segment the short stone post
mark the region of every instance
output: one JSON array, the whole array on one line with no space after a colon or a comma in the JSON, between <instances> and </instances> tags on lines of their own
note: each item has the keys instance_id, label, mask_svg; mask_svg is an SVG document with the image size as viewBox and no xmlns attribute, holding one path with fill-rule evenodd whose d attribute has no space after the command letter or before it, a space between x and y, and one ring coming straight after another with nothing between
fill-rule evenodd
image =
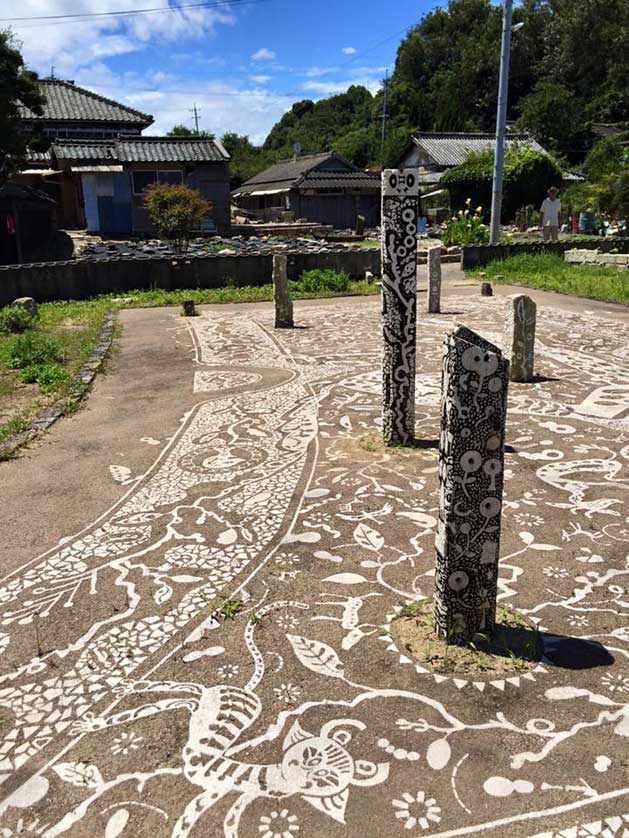
<instances>
[{"instance_id":1,"label":"short stone post","mask_svg":"<svg viewBox=\"0 0 629 838\"><path fill-rule=\"evenodd\" d=\"M504 336L504 353L510 362L510 380L518 382L527 382L532 379L534 372L534 361L536 314L536 304L531 298L523 294L517 294L506 297Z\"/></svg>"},{"instance_id":2,"label":"short stone post","mask_svg":"<svg viewBox=\"0 0 629 838\"><path fill-rule=\"evenodd\" d=\"M21 297L14 300L11 305L19 307L23 309L30 317L35 318L37 317L37 305L35 299L31 297Z\"/></svg>"},{"instance_id":3,"label":"short stone post","mask_svg":"<svg viewBox=\"0 0 629 838\"><path fill-rule=\"evenodd\" d=\"M441 278L441 251L440 247L434 247L427 250L428 286L428 313L440 313Z\"/></svg>"},{"instance_id":4,"label":"short stone post","mask_svg":"<svg viewBox=\"0 0 629 838\"><path fill-rule=\"evenodd\" d=\"M275 312L275 328L293 328L294 324L293 313L293 305L290 295L288 278L287 273L287 256L284 254L273 254L273 281Z\"/></svg>"},{"instance_id":5,"label":"short stone post","mask_svg":"<svg viewBox=\"0 0 629 838\"><path fill-rule=\"evenodd\" d=\"M481 296L493 296L493 290L492 286L490 282L482 282L481 287Z\"/></svg>"},{"instance_id":6,"label":"short stone post","mask_svg":"<svg viewBox=\"0 0 629 838\"><path fill-rule=\"evenodd\" d=\"M387 169L382 172L381 247L382 259L383 393L383 437L386 445L410 445L414 439L415 409L416 290L416 257L418 197L418 182L415 172Z\"/></svg>"},{"instance_id":7,"label":"short stone post","mask_svg":"<svg viewBox=\"0 0 629 838\"><path fill-rule=\"evenodd\" d=\"M438 636L450 643L465 645L477 632L492 633L495 621L503 482L504 446L509 364L498 348L467 328L459 326L444 339L442 367L441 425L439 460L440 499L436 541L436 559L434 617Z\"/></svg>"},{"instance_id":8,"label":"short stone post","mask_svg":"<svg viewBox=\"0 0 629 838\"><path fill-rule=\"evenodd\" d=\"M190 317L196 316L197 313L195 308L195 304L193 300L184 300L182 304L182 312L183 316Z\"/></svg>"},{"instance_id":9,"label":"short stone post","mask_svg":"<svg viewBox=\"0 0 629 838\"><path fill-rule=\"evenodd\" d=\"M366 220L365 216L358 214L356 218L355 233L356 236L364 236Z\"/></svg>"}]
</instances>

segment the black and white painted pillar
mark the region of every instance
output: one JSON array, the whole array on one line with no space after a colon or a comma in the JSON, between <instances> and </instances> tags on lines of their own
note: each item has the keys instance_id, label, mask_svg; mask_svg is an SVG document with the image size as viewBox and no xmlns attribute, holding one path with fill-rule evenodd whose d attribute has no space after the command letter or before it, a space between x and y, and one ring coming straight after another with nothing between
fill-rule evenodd
<instances>
[{"instance_id":1,"label":"black and white painted pillar","mask_svg":"<svg viewBox=\"0 0 629 838\"><path fill-rule=\"evenodd\" d=\"M440 247L428 248L427 255L428 293L428 305L427 307L428 313L440 313L441 281L441 251Z\"/></svg>"},{"instance_id":2,"label":"black and white painted pillar","mask_svg":"<svg viewBox=\"0 0 629 838\"><path fill-rule=\"evenodd\" d=\"M436 543L436 562L434 608L435 623L438 635L449 643L465 644L478 632L491 633L495 620L503 483L504 446L509 364L498 348L467 328L460 326L444 338L442 364L441 428L439 459L440 498Z\"/></svg>"},{"instance_id":3,"label":"black and white painted pillar","mask_svg":"<svg viewBox=\"0 0 629 838\"><path fill-rule=\"evenodd\" d=\"M415 405L416 288L418 184L416 172L385 169L382 175L381 249L382 257L382 319L384 352L383 363L383 437L386 445L408 445L414 440Z\"/></svg>"}]
</instances>

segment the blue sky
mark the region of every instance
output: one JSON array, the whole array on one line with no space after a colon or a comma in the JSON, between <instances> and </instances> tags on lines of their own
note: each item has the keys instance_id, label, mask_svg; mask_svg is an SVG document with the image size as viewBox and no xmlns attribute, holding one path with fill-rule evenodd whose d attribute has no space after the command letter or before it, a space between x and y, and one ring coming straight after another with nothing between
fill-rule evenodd
<instances>
[{"instance_id":1,"label":"blue sky","mask_svg":"<svg viewBox=\"0 0 629 838\"><path fill-rule=\"evenodd\" d=\"M247 3L171 11L117 18L88 18L71 23L33 21L12 23L28 66L47 76L53 64L56 77L72 79L84 86L153 114L156 122L147 133L165 133L175 122L193 126L191 110L195 102L200 111L200 126L220 135L229 130L248 134L256 144L262 142L272 126L295 101L305 98L317 99L346 89L349 84L360 83L376 91L387 68L392 69L397 47L406 30L437 3L427 0L397 0L393 3L380 0L311 0L305 3L288 0L251 0ZM172 0L23 0L12 5L11 14L26 17L175 6ZM177 0L182 5L196 0Z\"/></svg>"}]
</instances>

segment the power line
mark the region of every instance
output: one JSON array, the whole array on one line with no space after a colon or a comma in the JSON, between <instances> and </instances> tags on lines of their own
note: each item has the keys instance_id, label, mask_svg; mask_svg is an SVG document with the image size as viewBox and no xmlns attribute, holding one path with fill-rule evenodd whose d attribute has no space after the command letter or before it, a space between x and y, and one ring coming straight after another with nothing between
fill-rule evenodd
<instances>
[{"instance_id":1,"label":"power line","mask_svg":"<svg viewBox=\"0 0 629 838\"><path fill-rule=\"evenodd\" d=\"M78 20L101 17L115 17L181 11L186 9L207 8L214 8L222 6L239 6L252 0L212 0L205 2L163 7L154 7L145 9L84 13L80 13L57 15L47 15L20 17L0 18L0 22L4 23L34 21L67 20L71 22Z\"/></svg>"}]
</instances>

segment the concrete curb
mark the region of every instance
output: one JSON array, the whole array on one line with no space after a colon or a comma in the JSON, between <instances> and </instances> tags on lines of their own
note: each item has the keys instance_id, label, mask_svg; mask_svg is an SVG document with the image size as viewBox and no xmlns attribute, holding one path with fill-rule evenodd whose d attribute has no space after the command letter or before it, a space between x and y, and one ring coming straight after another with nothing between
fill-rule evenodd
<instances>
[{"instance_id":1,"label":"concrete curb","mask_svg":"<svg viewBox=\"0 0 629 838\"><path fill-rule=\"evenodd\" d=\"M20 448L37 437L42 432L49 429L56 421L69 412L84 398L112 344L115 317L113 309L108 309L105 313L101 326L98 342L82 366L74 376L66 393L58 400L48 407L38 416L29 422L24 430L5 439L0 445L0 460L9 458Z\"/></svg>"}]
</instances>

